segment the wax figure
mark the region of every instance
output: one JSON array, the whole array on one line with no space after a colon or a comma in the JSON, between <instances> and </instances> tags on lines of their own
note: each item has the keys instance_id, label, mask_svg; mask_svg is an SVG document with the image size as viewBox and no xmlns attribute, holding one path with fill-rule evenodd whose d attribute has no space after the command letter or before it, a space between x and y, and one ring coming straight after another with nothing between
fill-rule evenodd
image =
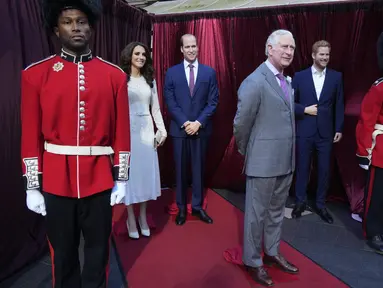
<instances>
[{"instance_id":1,"label":"wax figure","mask_svg":"<svg viewBox=\"0 0 383 288\"><path fill-rule=\"evenodd\" d=\"M295 144L294 102L291 84L282 72L293 62L295 47L295 41L291 32L284 30L276 30L268 38L266 44L266 52L267 60L243 81L238 91L238 104L234 122L234 135L239 151L245 158L246 190L244 235L243 262L252 278L263 285L268 287L274 284L263 264L276 265L284 271L293 274L298 273L298 268L286 260L279 252L281 234L285 205L292 181L295 164ZM262 249L265 254L262 258Z\"/></svg>"},{"instance_id":2,"label":"wax figure","mask_svg":"<svg viewBox=\"0 0 383 288\"><path fill-rule=\"evenodd\" d=\"M187 34L182 36L181 41L181 52L183 53L184 59L181 63L168 69L165 80L164 91L164 95L168 110L171 117L169 132L173 139L174 156L176 168L176 200L179 211L175 221L177 225L183 225L186 220L187 209L186 205L187 191L187 173L191 159L192 181L192 214L198 217L203 221L210 224L214 221L211 218L202 207L204 186L203 181L207 147L209 138L212 132L212 124L211 119L217 108L219 95L215 69L198 62L198 48L197 41L194 35Z\"/></svg>"},{"instance_id":3,"label":"wax figure","mask_svg":"<svg viewBox=\"0 0 383 288\"><path fill-rule=\"evenodd\" d=\"M132 42L125 47L121 54L120 66L125 71L128 76L128 87L130 118L131 147L132 151L130 176L132 176L128 183L125 199L125 203L127 206L128 215L127 226L130 238L136 239L140 238L136 223L136 218L134 213L133 204L139 203L140 207L140 214L138 220L140 231L143 236L150 237L150 230L147 220L147 201L157 199L161 194L161 189L160 174L157 150L158 147L163 145L167 137L167 134L160 109L159 101L157 91L157 85L154 79L154 72L150 51L147 46L139 42ZM158 130L154 134L153 120Z\"/></svg>"},{"instance_id":4,"label":"wax figure","mask_svg":"<svg viewBox=\"0 0 383 288\"><path fill-rule=\"evenodd\" d=\"M383 131L383 78L379 78L374 83L362 100L360 116L356 129L357 155L360 167L368 171L367 182L365 192L365 199L363 223L363 230L369 246L380 254L383 254L383 211L382 213L383 202L383 139L381 135ZM381 73L383 72L383 33L379 36L377 47L379 68Z\"/></svg>"},{"instance_id":5,"label":"wax figure","mask_svg":"<svg viewBox=\"0 0 383 288\"><path fill-rule=\"evenodd\" d=\"M343 89L342 74L327 67L330 60L331 46L329 42L322 40L314 43L312 47L312 53L313 65L305 70L296 73L293 79L292 85L294 90L295 99L297 159L295 190L296 196L296 203L292 213L292 218L299 218L306 209L306 191L311 169L311 161L313 153L316 153L318 166L318 185L316 195L316 203L315 207L318 214L322 220L328 223L333 223L333 218L326 208L325 202L329 184L330 173L331 155L333 144L337 143L341 140L344 120L344 112Z\"/></svg>"},{"instance_id":6,"label":"wax figure","mask_svg":"<svg viewBox=\"0 0 383 288\"><path fill-rule=\"evenodd\" d=\"M92 34L92 30L101 12L101 1L47 1L43 2L43 13L46 26L55 33L63 46L59 55L54 55L29 66L22 72L21 103L22 133L21 148L22 167L25 184L27 208L42 215L46 218L47 236L51 252L52 262L53 286L57 288L93 288L106 287L109 255L109 243L112 225L112 206L122 202L129 173L130 145L129 122L129 112L126 75L120 68L93 55L89 48L89 40ZM84 238L84 253L85 261L81 275L78 254L78 249L81 232Z\"/></svg>"}]
</instances>

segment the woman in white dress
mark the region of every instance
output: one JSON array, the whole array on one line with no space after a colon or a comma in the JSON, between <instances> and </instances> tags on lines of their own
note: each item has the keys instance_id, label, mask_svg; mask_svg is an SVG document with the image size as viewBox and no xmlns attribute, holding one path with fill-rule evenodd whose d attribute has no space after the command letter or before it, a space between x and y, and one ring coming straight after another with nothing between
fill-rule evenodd
<instances>
[{"instance_id":1,"label":"woman in white dress","mask_svg":"<svg viewBox=\"0 0 383 288\"><path fill-rule=\"evenodd\" d=\"M143 236L150 236L150 230L147 221L146 213L147 201L157 199L161 193L161 189L157 147L163 145L166 139L167 135L160 109L156 83L153 76L154 72L152 65L152 61L149 50L143 43L133 42L126 46L122 52L121 57L121 67L128 76L128 91L130 115L131 135L131 153L129 178L125 198L128 214L127 226L130 238L139 239L139 234L133 208L133 204L140 203L140 213L137 221ZM158 131L154 134L153 119Z\"/></svg>"}]
</instances>

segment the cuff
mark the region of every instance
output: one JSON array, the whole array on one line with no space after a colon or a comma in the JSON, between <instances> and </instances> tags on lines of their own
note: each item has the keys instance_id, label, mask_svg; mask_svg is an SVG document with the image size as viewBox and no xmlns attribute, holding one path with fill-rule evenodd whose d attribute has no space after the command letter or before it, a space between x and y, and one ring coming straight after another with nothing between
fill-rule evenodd
<instances>
[{"instance_id":1,"label":"cuff","mask_svg":"<svg viewBox=\"0 0 383 288\"><path fill-rule=\"evenodd\" d=\"M113 168L113 172L114 180L117 181L128 181L129 179L130 161L130 157L131 153L126 151L127 152L119 152L118 158L119 162L119 164L114 166Z\"/></svg>"},{"instance_id":2,"label":"cuff","mask_svg":"<svg viewBox=\"0 0 383 288\"><path fill-rule=\"evenodd\" d=\"M357 156L359 166L360 165L368 165L368 167L371 163L371 161L368 156L362 156L357 154L356 156Z\"/></svg>"},{"instance_id":3,"label":"cuff","mask_svg":"<svg viewBox=\"0 0 383 288\"><path fill-rule=\"evenodd\" d=\"M38 157L32 157L30 158L24 158L23 160L25 167L25 173L23 176L23 180L24 190L39 190L40 192L42 185L42 174L39 170L39 163Z\"/></svg>"}]
</instances>

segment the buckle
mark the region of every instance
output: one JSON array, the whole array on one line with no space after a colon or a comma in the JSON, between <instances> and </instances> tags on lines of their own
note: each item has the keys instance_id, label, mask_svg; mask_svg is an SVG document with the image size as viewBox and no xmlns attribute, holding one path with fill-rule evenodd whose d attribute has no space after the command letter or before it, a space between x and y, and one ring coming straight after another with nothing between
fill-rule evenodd
<instances>
[{"instance_id":1,"label":"buckle","mask_svg":"<svg viewBox=\"0 0 383 288\"><path fill-rule=\"evenodd\" d=\"M90 156L92 156L92 146L89 147L90 152Z\"/></svg>"}]
</instances>

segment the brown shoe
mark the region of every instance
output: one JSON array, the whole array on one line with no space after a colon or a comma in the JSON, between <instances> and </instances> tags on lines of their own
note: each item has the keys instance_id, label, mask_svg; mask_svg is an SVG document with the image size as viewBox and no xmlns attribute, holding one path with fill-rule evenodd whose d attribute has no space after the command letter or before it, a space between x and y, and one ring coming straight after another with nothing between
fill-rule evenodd
<instances>
[{"instance_id":1,"label":"brown shoe","mask_svg":"<svg viewBox=\"0 0 383 288\"><path fill-rule=\"evenodd\" d=\"M253 280L262 285L267 287L271 287L274 286L274 283L263 266L259 267L252 267L245 265L246 269Z\"/></svg>"},{"instance_id":2,"label":"brown shoe","mask_svg":"<svg viewBox=\"0 0 383 288\"><path fill-rule=\"evenodd\" d=\"M299 270L297 267L290 263L281 255L273 256L269 256L265 254L264 258L263 259L264 264L271 266L275 265L280 269L285 272L292 274L298 274Z\"/></svg>"}]
</instances>

